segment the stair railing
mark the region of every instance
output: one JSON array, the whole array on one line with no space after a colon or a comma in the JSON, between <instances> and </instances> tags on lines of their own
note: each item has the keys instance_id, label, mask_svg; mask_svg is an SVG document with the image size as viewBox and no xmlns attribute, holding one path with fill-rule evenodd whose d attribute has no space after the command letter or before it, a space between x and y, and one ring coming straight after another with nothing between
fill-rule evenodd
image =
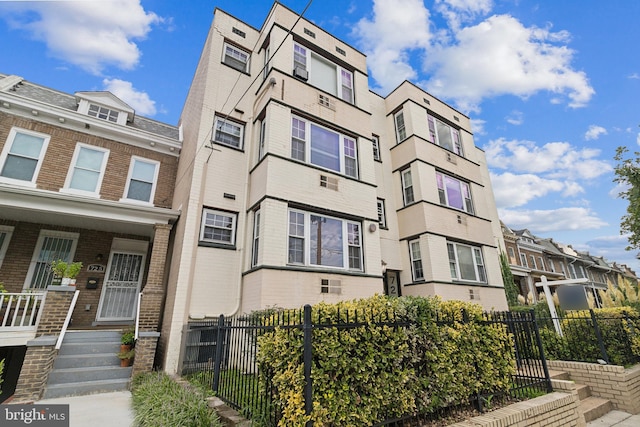
<instances>
[{"instance_id":1,"label":"stair railing","mask_svg":"<svg viewBox=\"0 0 640 427\"><path fill-rule=\"evenodd\" d=\"M71 320L72 314L76 304L80 291L76 290L74 294L73 298L68 311L64 322L59 336L55 346L55 350L59 350L61 346L69 324Z\"/></svg>"},{"instance_id":2,"label":"stair railing","mask_svg":"<svg viewBox=\"0 0 640 427\"><path fill-rule=\"evenodd\" d=\"M135 329L135 333L134 338L136 341L139 337L139 323L140 309L141 301L143 293L141 291L138 295L137 308L136 308Z\"/></svg>"}]
</instances>

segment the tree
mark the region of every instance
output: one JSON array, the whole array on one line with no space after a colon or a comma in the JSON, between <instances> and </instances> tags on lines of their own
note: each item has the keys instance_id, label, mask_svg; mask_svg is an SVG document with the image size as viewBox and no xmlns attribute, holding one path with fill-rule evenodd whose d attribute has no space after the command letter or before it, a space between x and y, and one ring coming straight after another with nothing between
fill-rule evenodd
<instances>
[{"instance_id":1,"label":"tree","mask_svg":"<svg viewBox=\"0 0 640 427\"><path fill-rule=\"evenodd\" d=\"M616 176L613 181L622 186L623 190L619 193L619 197L625 198L628 202L626 213L621 219L620 233L629 235L628 240L630 245L626 247L627 250L640 249L640 152L634 152L634 158L626 158L629 150L625 147L618 147L614 159L617 163L614 170Z\"/></svg>"},{"instance_id":2,"label":"tree","mask_svg":"<svg viewBox=\"0 0 640 427\"><path fill-rule=\"evenodd\" d=\"M504 285L505 292L509 308L519 305L518 301L518 297L519 291L515 284L514 280L509 264L506 254L502 251L500 254L500 261L502 274Z\"/></svg>"}]
</instances>

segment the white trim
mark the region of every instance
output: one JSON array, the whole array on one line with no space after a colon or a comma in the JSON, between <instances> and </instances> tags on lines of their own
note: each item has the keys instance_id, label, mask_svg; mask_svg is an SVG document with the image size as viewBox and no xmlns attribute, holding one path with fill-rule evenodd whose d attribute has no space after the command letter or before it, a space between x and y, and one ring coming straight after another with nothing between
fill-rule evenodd
<instances>
[{"instance_id":1,"label":"white trim","mask_svg":"<svg viewBox=\"0 0 640 427\"><path fill-rule=\"evenodd\" d=\"M245 73L249 73L249 67L251 56L250 52L229 43L224 42L222 52L222 62L227 65L237 70ZM233 61L229 62L226 61L228 48L239 53L246 55L246 61L243 61L233 56L229 56ZM240 63L244 63L244 67L241 69L235 66L236 65L232 62L236 61Z\"/></svg>"},{"instance_id":2,"label":"white trim","mask_svg":"<svg viewBox=\"0 0 640 427\"><path fill-rule=\"evenodd\" d=\"M399 143L403 141L407 138L406 123L404 119L404 117L403 110L401 109L393 115L394 119L394 127L396 139L396 142ZM400 130L398 126L398 117L402 117L402 129L403 135L400 135Z\"/></svg>"},{"instance_id":3,"label":"white trim","mask_svg":"<svg viewBox=\"0 0 640 427\"><path fill-rule=\"evenodd\" d=\"M13 146L17 134L22 134L38 138L42 138L43 142L33 174L30 181L0 176L0 182L2 182L35 188L36 186L36 181L46 153L50 139L49 135L24 129L15 127L13 127L10 131L0 157L0 175L4 168L9 152Z\"/></svg>"},{"instance_id":4,"label":"white trim","mask_svg":"<svg viewBox=\"0 0 640 427\"><path fill-rule=\"evenodd\" d=\"M420 245L420 239L415 239L410 241L409 242L410 265L412 276L413 281L420 281L425 279L424 274L424 265L422 261L422 254L421 256L422 251ZM417 276L414 266L414 262L418 262L419 261L422 272L422 276ZM419 258L414 257L415 253L413 249L413 244L417 244Z\"/></svg>"},{"instance_id":5,"label":"white trim","mask_svg":"<svg viewBox=\"0 0 640 427\"><path fill-rule=\"evenodd\" d=\"M235 245L236 232L237 222L237 213L235 213L207 208L203 208L201 218L201 224L200 228L199 241L204 242L218 243L219 244L232 246ZM207 214L217 215L231 219L231 232L230 241L220 240L215 239L211 238L205 238L204 235L205 228L208 227L214 229L223 229L225 228L208 225L206 224L206 220Z\"/></svg>"},{"instance_id":6,"label":"white trim","mask_svg":"<svg viewBox=\"0 0 640 427\"><path fill-rule=\"evenodd\" d=\"M100 191L105 172L110 150L100 147L78 142L75 149L63 188L59 191L66 193L84 195L95 197L100 197ZM73 176L75 172L78 158L80 152L83 148L96 151L103 152L103 157L101 167L99 171L98 170L99 176L94 191L88 191L72 188L70 186Z\"/></svg>"},{"instance_id":7,"label":"white trim","mask_svg":"<svg viewBox=\"0 0 640 427\"><path fill-rule=\"evenodd\" d=\"M294 48L292 54L292 69L296 69L296 67L303 68L307 71L307 82L321 90L326 91L332 95L350 104L354 104L355 93L353 72L340 66L327 58L308 48L297 43L294 43ZM312 56L316 57L318 61L323 61L331 66L335 67L336 77L336 86L333 92L328 91L323 88L313 84L313 77ZM351 79L349 88L351 92L349 99L345 99L345 93L343 93L343 89L344 83L342 75L343 70L351 76ZM303 51L298 53L302 54L304 51L305 60L304 68L303 63L295 61L295 47Z\"/></svg>"},{"instance_id":8,"label":"white trim","mask_svg":"<svg viewBox=\"0 0 640 427\"><path fill-rule=\"evenodd\" d=\"M0 225L0 234L4 234L4 238L0 246L0 267L1 267L8 248L8 246L12 236L14 228L13 226L8 226Z\"/></svg>"},{"instance_id":9,"label":"white trim","mask_svg":"<svg viewBox=\"0 0 640 427\"><path fill-rule=\"evenodd\" d=\"M215 143L223 145L237 149L242 150L244 149L244 141L245 125L241 123L231 120L223 118L219 116L215 116L213 132L212 139ZM229 125L237 127L239 130L239 138L238 145L224 141L218 140L216 136L219 124L220 123L223 125ZM220 127L220 132L226 135L230 135L234 138L236 136L224 131Z\"/></svg>"},{"instance_id":10,"label":"white trim","mask_svg":"<svg viewBox=\"0 0 640 427\"><path fill-rule=\"evenodd\" d=\"M150 159L137 156L132 156L130 164L125 188L123 196L120 200L121 202L134 203L148 205L152 206L153 204L157 182L160 166L160 162L155 160ZM132 174L137 161L144 163L151 164L155 166L153 181L151 183L152 185L148 202L136 199L131 199L127 197L127 196L132 178Z\"/></svg>"}]
</instances>

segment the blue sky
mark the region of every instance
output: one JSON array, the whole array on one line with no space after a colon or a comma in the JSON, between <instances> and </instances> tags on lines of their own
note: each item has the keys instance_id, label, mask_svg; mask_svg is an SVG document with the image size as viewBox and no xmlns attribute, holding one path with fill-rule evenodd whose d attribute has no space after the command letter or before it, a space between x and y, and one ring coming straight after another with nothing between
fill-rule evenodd
<instances>
[{"instance_id":1,"label":"blue sky","mask_svg":"<svg viewBox=\"0 0 640 427\"><path fill-rule=\"evenodd\" d=\"M476 144L486 151L500 217L512 228L525 228L542 237L549 237L640 270L634 252L625 252L626 238L619 233L620 217L625 213L626 202L615 197L619 190L613 185L613 157L616 146L623 145L635 152L640 142L638 104L640 97L640 56L637 51L640 40L640 3L636 0L601 1L451 0L314 0L304 16L368 55L370 87L384 96L405 78L412 81L471 117ZM5 47L0 58L0 71L67 92L108 89L130 104L140 114L176 125L216 6L259 29L273 3L263 0L188 0L14 1L0 1L0 39ZM281 2L298 13L303 11L309 0L285 0Z\"/></svg>"}]
</instances>

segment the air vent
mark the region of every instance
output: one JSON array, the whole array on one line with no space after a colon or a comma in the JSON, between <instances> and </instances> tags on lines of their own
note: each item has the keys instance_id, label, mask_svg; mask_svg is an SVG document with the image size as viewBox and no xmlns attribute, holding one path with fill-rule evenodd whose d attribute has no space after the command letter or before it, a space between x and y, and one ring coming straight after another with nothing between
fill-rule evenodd
<instances>
[{"instance_id":1,"label":"air vent","mask_svg":"<svg viewBox=\"0 0 640 427\"><path fill-rule=\"evenodd\" d=\"M451 163L453 164L457 164L457 161L455 156L450 153L446 153L446 160Z\"/></svg>"},{"instance_id":2,"label":"air vent","mask_svg":"<svg viewBox=\"0 0 640 427\"><path fill-rule=\"evenodd\" d=\"M300 66L295 66L293 72L294 77L298 78L305 81L308 79L308 71Z\"/></svg>"},{"instance_id":3,"label":"air vent","mask_svg":"<svg viewBox=\"0 0 640 427\"><path fill-rule=\"evenodd\" d=\"M337 52L342 55L345 56L346 56L346 51L345 51L342 49L336 46L336 52Z\"/></svg>"},{"instance_id":4,"label":"air vent","mask_svg":"<svg viewBox=\"0 0 640 427\"><path fill-rule=\"evenodd\" d=\"M232 32L238 35L243 38L247 37L246 36L246 33L242 31L235 27L233 27L232 30Z\"/></svg>"},{"instance_id":5,"label":"air vent","mask_svg":"<svg viewBox=\"0 0 640 427\"><path fill-rule=\"evenodd\" d=\"M319 94L318 101L319 104L330 109L335 111L335 104L333 99L323 94Z\"/></svg>"},{"instance_id":6,"label":"air vent","mask_svg":"<svg viewBox=\"0 0 640 427\"><path fill-rule=\"evenodd\" d=\"M467 224L466 217L465 217L461 215L457 215L457 222L462 225L466 225Z\"/></svg>"},{"instance_id":7,"label":"air vent","mask_svg":"<svg viewBox=\"0 0 640 427\"><path fill-rule=\"evenodd\" d=\"M480 299L479 291L475 289L469 289L469 299L475 301L479 301Z\"/></svg>"},{"instance_id":8,"label":"air vent","mask_svg":"<svg viewBox=\"0 0 640 427\"><path fill-rule=\"evenodd\" d=\"M430 101L426 98L423 98L423 101L428 105L430 105Z\"/></svg>"},{"instance_id":9,"label":"air vent","mask_svg":"<svg viewBox=\"0 0 640 427\"><path fill-rule=\"evenodd\" d=\"M341 280L323 279L321 281L321 293L330 294L335 294L340 295L341 293Z\"/></svg>"},{"instance_id":10,"label":"air vent","mask_svg":"<svg viewBox=\"0 0 640 427\"><path fill-rule=\"evenodd\" d=\"M457 116L453 116L454 120L458 122L460 121L458 117Z\"/></svg>"},{"instance_id":11,"label":"air vent","mask_svg":"<svg viewBox=\"0 0 640 427\"><path fill-rule=\"evenodd\" d=\"M316 36L315 33L310 30L306 28L304 28L304 33L308 35L313 38L317 37Z\"/></svg>"},{"instance_id":12,"label":"air vent","mask_svg":"<svg viewBox=\"0 0 640 427\"><path fill-rule=\"evenodd\" d=\"M338 189L338 179L333 177L329 177L321 174L320 179L320 186L329 189L337 191Z\"/></svg>"}]
</instances>

